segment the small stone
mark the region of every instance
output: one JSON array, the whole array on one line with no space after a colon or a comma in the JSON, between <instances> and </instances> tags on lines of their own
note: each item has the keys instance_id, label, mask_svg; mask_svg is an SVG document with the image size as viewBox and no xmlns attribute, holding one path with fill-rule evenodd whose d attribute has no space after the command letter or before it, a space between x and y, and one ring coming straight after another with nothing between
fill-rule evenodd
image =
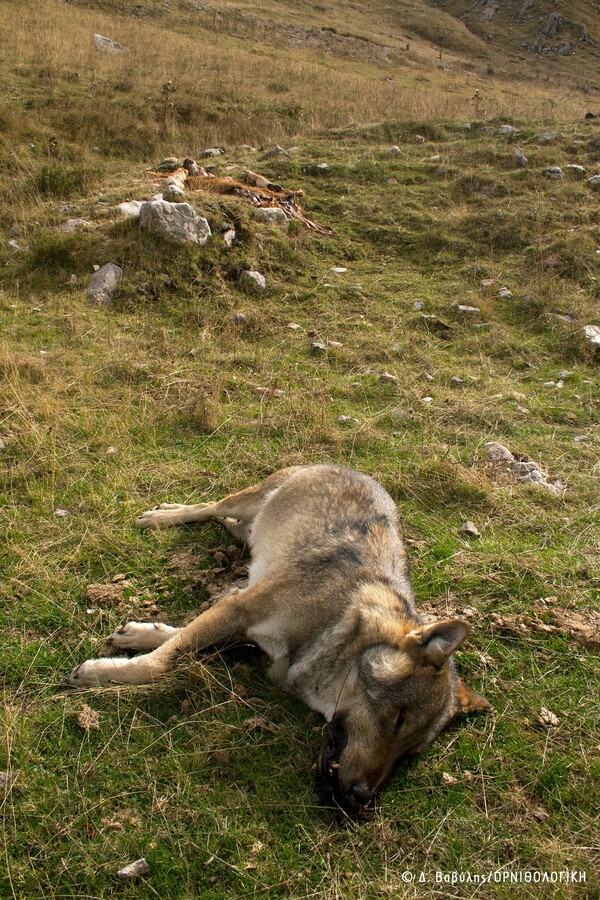
<instances>
[{"instance_id":1,"label":"small stone","mask_svg":"<svg viewBox=\"0 0 600 900\"><path fill-rule=\"evenodd\" d=\"M93 222L91 222L82 218L73 218L59 225L59 229L62 233L69 234L95 227Z\"/></svg>"},{"instance_id":2,"label":"small stone","mask_svg":"<svg viewBox=\"0 0 600 900\"><path fill-rule=\"evenodd\" d=\"M528 164L528 159L520 148L513 150L512 156L516 164L521 167L526 167Z\"/></svg>"},{"instance_id":3,"label":"small stone","mask_svg":"<svg viewBox=\"0 0 600 900\"><path fill-rule=\"evenodd\" d=\"M353 417L345 415L340 415L337 420L339 424L356 424L356 425L360 424L359 420Z\"/></svg>"},{"instance_id":4,"label":"small stone","mask_svg":"<svg viewBox=\"0 0 600 900\"><path fill-rule=\"evenodd\" d=\"M337 274L342 274L347 272L347 267L332 267L331 271Z\"/></svg>"},{"instance_id":5,"label":"small stone","mask_svg":"<svg viewBox=\"0 0 600 900\"><path fill-rule=\"evenodd\" d=\"M326 162L321 162L316 165L316 169L322 171L328 171L330 167L329 164L325 163Z\"/></svg>"},{"instance_id":6,"label":"small stone","mask_svg":"<svg viewBox=\"0 0 600 900\"><path fill-rule=\"evenodd\" d=\"M392 225L395 224L395 219L393 216L389 216L384 219L384 224L388 225Z\"/></svg>"},{"instance_id":7,"label":"small stone","mask_svg":"<svg viewBox=\"0 0 600 900\"><path fill-rule=\"evenodd\" d=\"M378 379L380 383L384 384L388 384L399 385L399 379L391 373L386 372L380 375Z\"/></svg>"},{"instance_id":8,"label":"small stone","mask_svg":"<svg viewBox=\"0 0 600 900\"><path fill-rule=\"evenodd\" d=\"M433 402L433 397L429 396L424 396L426 397L423 397L421 402L428 404L432 402Z\"/></svg>"},{"instance_id":9,"label":"small stone","mask_svg":"<svg viewBox=\"0 0 600 900\"><path fill-rule=\"evenodd\" d=\"M149 873L150 867L145 858L141 858L127 865L117 872L117 876L124 881L129 881L136 877L140 877Z\"/></svg>"},{"instance_id":10,"label":"small stone","mask_svg":"<svg viewBox=\"0 0 600 900\"><path fill-rule=\"evenodd\" d=\"M234 229L230 228L223 232L223 240L227 247L231 249L235 241L236 237L236 233Z\"/></svg>"},{"instance_id":11,"label":"small stone","mask_svg":"<svg viewBox=\"0 0 600 900\"><path fill-rule=\"evenodd\" d=\"M420 379L427 382L433 382L435 379L433 375L426 371L423 371L419 376Z\"/></svg>"},{"instance_id":12,"label":"small stone","mask_svg":"<svg viewBox=\"0 0 600 900\"><path fill-rule=\"evenodd\" d=\"M460 313L470 315L476 315L480 314L480 308L468 305L459 304L455 307Z\"/></svg>"},{"instance_id":13,"label":"small stone","mask_svg":"<svg viewBox=\"0 0 600 900\"><path fill-rule=\"evenodd\" d=\"M547 143L551 141L556 138L556 132L550 131L548 130L543 132L537 136L537 141L540 143Z\"/></svg>"},{"instance_id":14,"label":"small stone","mask_svg":"<svg viewBox=\"0 0 600 900\"><path fill-rule=\"evenodd\" d=\"M487 442L484 446L484 452L487 458L494 461L505 461L514 462L514 455L503 445L498 442L493 441L491 442Z\"/></svg>"},{"instance_id":15,"label":"small stone","mask_svg":"<svg viewBox=\"0 0 600 900\"><path fill-rule=\"evenodd\" d=\"M543 383L543 387L546 388L552 388L556 387L556 382L552 381L548 381Z\"/></svg>"},{"instance_id":16,"label":"small stone","mask_svg":"<svg viewBox=\"0 0 600 900\"><path fill-rule=\"evenodd\" d=\"M498 297L503 298L507 298L512 297L512 293L509 289L505 287L501 287L498 291Z\"/></svg>"},{"instance_id":17,"label":"small stone","mask_svg":"<svg viewBox=\"0 0 600 900\"><path fill-rule=\"evenodd\" d=\"M246 288L255 291L262 291L266 289L266 281L265 276L258 272L251 270L243 271L239 282Z\"/></svg>"},{"instance_id":18,"label":"small stone","mask_svg":"<svg viewBox=\"0 0 600 900\"><path fill-rule=\"evenodd\" d=\"M278 145L267 151L263 154L263 158L267 159L284 155L287 155L286 151Z\"/></svg>"},{"instance_id":19,"label":"small stone","mask_svg":"<svg viewBox=\"0 0 600 900\"><path fill-rule=\"evenodd\" d=\"M7 243L7 247L12 250L16 251L20 249L20 246L17 240L13 239L10 239Z\"/></svg>"},{"instance_id":20,"label":"small stone","mask_svg":"<svg viewBox=\"0 0 600 900\"><path fill-rule=\"evenodd\" d=\"M341 342L332 340L333 341L327 341L327 346L331 348L338 349L343 348L343 344Z\"/></svg>"},{"instance_id":21,"label":"small stone","mask_svg":"<svg viewBox=\"0 0 600 900\"><path fill-rule=\"evenodd\" d=\"M569 164L565 166L565 170L571 172L572 174L581 176L585 175L586 171L585 167L577 164Z\"/></svg>"},{"instance_id":22,"label":"small stone","mask_svg":"<svg viewBox=\"0 0 600 900\"><path fill-rule=\"evenodd\" d=\"M64 518L68 517L71 513L67 510L62 508L58 508L54 510L54 514L55 516L60 518Z\"/></svg>"},{"instance_id":23,"label":"small stone","mask_svg":"<svg viewBox=\"0 0 600 900\"><path fill-rule=\"evenodd\" d=\"M162 194L163 200L172 203L179 203L185 200L186 192L178 184L170 184L165 187Z\"/></svg>"},{"instance_id":24,"label":"small stone","mask_svg":"<svg viewBox=\"0 0 600 900\"><path fill-rule=\"evenodd\" d=\"M254 147L250 145L241 145L241 150L248 154L255 153L257 152L255 147Z\"/></svg>"},{"instance_id":25,"label":"small stone","mask_svg":"<svg viewBox=\"0 0 600 900\"><path fill-rule=\"evenodd\" d=\"M586 325L583 329L584 336L592 348L596 349L600 348L600 326L594 325Z\"/></svg>"},{"instance_id":26,"label":"small stone","mask_svg":"<svg viewBox=\"0 0 600 900\"><path fill-rule=\"evenodd\" d=\"M106 449L105 454L109 456L113 455L117 455L118 451L116 447L111 445Z\"/></svg>"},{"instance_id":27,"label":"small stone","mask_svg":"<svg viewBox=\"0 0 600 900\"><path fill-rule=\"evenodd\" d=\"M483 289L487 289L491 287L495 284L495 279L483 279L480 281L480 285Z\"/></svg>"},{"instance_id":28,"label":"small stone","mask_svg":"<svg viewBox=\"0 0 600 900\"><path fill-rule=\"evenodd\" d=\"M176 170L181 167L180 160L176 157L167 157L157 165L155 171L162 172L166 171L171 172Z\"/></svg>"},{"instance_id":29,"label":"small stone","mask_svg":"<svg viewBox=\"0 0 600 900\"><path fill-rule=\"evenodd\" d=\"M142 207L142 200L128 200L123 203L119 203L119 205L115 207L116 212L125 219L138 219L140 214L140 210Z\"/></svg>"},{"instance_id":30,"label":"small stone","mask_svg":"<svg viewBox=\"0 0 600 900\"><path fill-rule=\"evenodd\" d=\"M208 148L201 152L201 156L205 158L213 158L222 155L223 151L219 148Z\"/></svg>"},{"instance_id":31,"label":"small stone","mask_svg":"<svg viewBox=\"0 0 600 900\"><path fill-rule=\"evenodd\" d=\"M463 379L459 376L452 376L450 380L450 385L453 386L459 386L463 384L464 383Z\"/></svg>"},{"instance_id":32,"label":"small stone","mask_svg":"<svg viewBox=\"0 0 600 900\"><path fill-rule=\"evenodd\" d=\"M564 176L563 170L557 166L547 166L543 171L545 175L549 178L553 180L561 180Z\"/></svg>"},{"instance_id":33,"label":"small stone","mask_svg":"<svg viewBox=\"0 0 600 900\"><path fill-rule=\"evenodd\" d=\"M508 124L504 124L499 127L499 134L510 135L514 134L517 130L516 128Z\"/></svg>"},{"instance_id":34,"label":"small stone","mask_svg":"<svg viewBox=\"0 0 600 900\"><path fill-rule=\"evenodd\" d=\"M399 183L398 179L394 177L390 177L386 179L386 183L389 185L398 185Z\"/></svg>"},{"instance_id":35,"label":"small stone","mask_svg":"<svg viewBox=\"0 0 600 900\"><path fill-rule=\"evenodd\" d=\"M301 326L298 324L293 322L289 322L287 326L288 329L295 332L301 330Z\"/></svg>"},{"instance_id":36,"label":"small stone","mask_svg":"<svg viewBox=\"0 0 600 900\"><path fill-rule=\"evenodd\" d=\"M578 443L583 442L588 440L588 436L586 435L578 435L573 437L573 441Z\"/></svg>"},{"instance_id":37,"label":"small stone","mask_svg":"<svg viewBox=\"0 0 600 900\"><path fill-rule=\"evenodd\" d=\"M76 274L71 274L71 275L69 280L72 285L77 285L78 283L78 278Z\"/></svg>"},{"instance_id":38,"label":"small stone","mask_svg":"<svg viewBox=\"0 0 600 900\"><path fill-rule=\"evenodd\" d=\"M402 152L399 146L395 145L393 145L388 149L388 154L394 156L400 155Z\"/></svg>"},{"instance_id":39,"label":"small stone","mask_svg":"<svg viewBox=\"0 0 600 900\"><path fill-rule=\"evenodd\" d=\"M92 276L84 292L88 296L100 305L108 304L122 277L122 269L118 266L111 263L107 263L96 270Z\"/></svg>"},{"instance_id":40,"label":"small stone","mask_svg":"<svg viewBox=\"0 0 600 900\"><path fill-rule=\"evenodd\" d=\"M264 207L255 210L258 221L267 225L276 226L285 230L289 229L289 220L282 209L278 207Z\"/></svg>"},{"instance_id":41,"label":"small stone","mask_svg":"<svg viewBox=\"0 0 600 900\"><path fill-rule=\"evenodd\" d=\"M246 315L242 312L237 312L234 316L234 322L239 325L246 325L247 323L247 319Z\"/></svg>"},{"instance_id":42,"label":"small stone","mask_svg":"<svg viewBox=\"0 0 600 900\"><path fill-rule=\"evenodd\" d=\"M415 301L413 304L413 308L416 310L420 310L424 308L424 303L420 301Z\"/></svg>"},{"instance_id":43,"label":"small stone","mask_svg":"<svg viewBox=\"0 0 600 900\"><path fill-rule=\"evenodd\" d=\"M460 526L459 532L473 538L477 538L481 536L479 531L472 521L467 520Z\"/></svg>"},{"instance_id":44,"label":"small stone","mask_svg":"<svg viewBox=\"0 0 600 900\"><path fill-rule=\"evenodd\" d=\"M93 44L96 49L115 54L121 54L129 52L128 48L109 38L99 34L94 34L93 39Z\"/></svg>"},{"instance_id":45,"label":"small stone","mask_svg":"<svg viewBox=\"0 0 600 900\"><path fill-rule=\"evenodd\" d=\"M560 370L557 374L558 378L563 379L568 378L576 374L573 370Z\"/></svg>"},{"instance_id":46,"label":"small stone","mask_svg":"<svg viewBox=\"0 0 600 900\"><path fill-rule=\"evenodd\" d=\"M321 355L327 353L327 347L324 343L314 342L310 346L310 353L313 355Z\"/></svg>"},{"instance_id":47,"label":"small stone","mask_svg":"<svg viewBox=\"0 0 600 900\"><path fill-rule=\"evenodd\" d=\"M416 134L418 135L415 135L415 143L419 144L423 144L426 143L426 137L420 134Z\"/></svg>"},{"instance_id":48,"label":"small stone","mask_svg":"<svg viewBox=\"0 0 600 900\"><path fill-rule=\"evenodd\" d=\"M596 187L600 185L600 175L595 175L588 178L587 181L588 184L593 187Z\"/></svg>"}]
</instances>

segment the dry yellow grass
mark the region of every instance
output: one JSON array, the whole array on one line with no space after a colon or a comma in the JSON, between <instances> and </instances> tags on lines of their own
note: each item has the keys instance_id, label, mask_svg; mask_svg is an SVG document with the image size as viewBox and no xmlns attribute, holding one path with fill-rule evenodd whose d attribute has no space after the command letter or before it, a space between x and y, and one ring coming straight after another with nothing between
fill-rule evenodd
<instances>
[{"instance_id":1,"label":"dry yellow grass","mask_svg":"<svg viewBox=\"0 0 600 900\"><path fill-rule=\"evenodd\" d=\"M574 90L557 99L554 89L508 82L465 71L458 56L440 68L425 56L429 45L421 40L418 61L399 58L388 64L320 55L309 48L276 47L201 28L201 24L183 33L168 29L157 22L67 6L54 0L42 0L34 5L19 3L0 3L0 28L11 37L11 48L1 65L7 88L3 115L23 119L21 131L38 125L47 131L65 134L76 143L101 143L104 130L117 148L121 137L125 147L134 141L136 130L144 131L137 144L165 143L163 147L194 154L210 144L232 142L280 142L319 129L389 120L430 121L505 116L541 116L548 121L564 121L581 114L582 100ZM94 32L105 33L129 48L129 53L116 56L96 50L91 42ZM175 90L164 102L163 85L170 80ZM27 99L27 113L22 109L24 95ZM481 99L473 100L477 89Z\"/></svg>"}]
</instances>

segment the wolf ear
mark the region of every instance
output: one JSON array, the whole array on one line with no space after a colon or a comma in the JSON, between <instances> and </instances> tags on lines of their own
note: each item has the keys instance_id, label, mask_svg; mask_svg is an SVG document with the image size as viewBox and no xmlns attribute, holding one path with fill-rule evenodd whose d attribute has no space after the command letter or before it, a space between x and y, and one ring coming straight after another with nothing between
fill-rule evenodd
<instances>
[{"instance_id":1,"label":"wolf ear","mask_svg":"<svg viewBox=\"0 0 600 900\"><path fill-rule=\"evenodd\" d=\"M455 712L455 718L475 712L486 712L492 709L491 704L481 695L472 690L463 680L459 678L457 685L455 697L456 701Z\"/></svg>"},{"instance_id":2,"label":"wolf ear","mask_svg":"<svg viewBox=\"0 0 600 900\"><path fill-rule=\"evenodd\" d=\"M427 626L423 626L408 633L404 640L405 648L410 651L418 652L424 665L432 665L437 668L441 667L455 650L462 645L470 630L469 624L461 620L446 620Z\"/></svg>"}]
</instances>

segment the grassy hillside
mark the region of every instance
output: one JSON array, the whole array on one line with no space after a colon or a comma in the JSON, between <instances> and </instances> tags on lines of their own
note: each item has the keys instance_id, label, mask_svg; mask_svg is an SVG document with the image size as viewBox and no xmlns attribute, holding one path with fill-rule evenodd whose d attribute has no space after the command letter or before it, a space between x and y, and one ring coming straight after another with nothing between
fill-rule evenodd
<instances>
[{"instance_id":1,"label":"grassy hillside","mask_svg":"<svg viewBox=\"0 0 600 900\"><path fill-rule=\"evenodd\" d=\"M367 37L374 45L401 48L401 29L385 34L394 15L412 14L409 46L390 61L336 41L333 50L234 35L249 23L232 15L229 26L186 3L119 4L0 3L3 41L0 160L0 464L3 472L0 613L3 702L0 728L1 896L20 898L111 897L484 898L597 897L598 589L598 359L581 330L600 321L598 194L585 178L600 171L597 124L581 119L589 99L573 81L558 95L533 68L529 83L497 73L489 45L456 23L452 49L438 50L425 4L234 6L245 15ZM339 461L376 476L401 508L419 602L426 612L467 616L474 632L458 659L461 674L493 703L494 713L465 721L395 775L368 816L341 822L318 798L311 769L323 737L323 722L269 684L252 655L204 659L155 688L112 688L76 693L57 692L61 677L80 661L103 650L105 637L128 618L182 623L243 571L244 563L217 526L150 534L132 528L136 515L157 501L216 499L289 463ZM154 195L158 186L147 170L165 154L197 155L208 146L224 147L213 171L236 176L245 166L304 193L307 215L337 232L326 238L293 221L288 231L265 227L241 199L190 194L189 201L208 218L214 237L203 247L179 249L150 238L115 212L116 203ZM492 439L539 463L565 490L518 482L486 461L483 446ZM96 306L83 292L94 265L121 265L124 275L110 306ZM586 883L502 883L503 872L586 871ZM151 865L147 877L124 888L115 872L143 855ZM129 54L113 57L92 49L95 31L126 44ZM499 874L493 883L441 883L436 873ZM241 272L262 271L268 288L258 295L243 289ZM277 143L290 152L269 160L240 146ZM238 239L229 251L220 236L223 225L234 225ZM59 227L76 216L91 223L70 235ZM470 518L482 535L471 541L458 530ZM543 170L562 165L565 178L551 181ZM510 137L498 132L508 119L519 130ZM530 162L521 168L512 154L519 147ZM162 86L169 79L177 89L165 99Z\"/></svg>"}]
</instances>

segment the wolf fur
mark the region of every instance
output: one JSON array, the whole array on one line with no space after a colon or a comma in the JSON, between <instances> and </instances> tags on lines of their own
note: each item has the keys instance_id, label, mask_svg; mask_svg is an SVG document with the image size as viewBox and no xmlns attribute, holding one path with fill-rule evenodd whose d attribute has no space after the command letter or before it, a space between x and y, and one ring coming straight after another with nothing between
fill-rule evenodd
<instances>
[{"instance_id":1,"label":"wolf fur","mask_svg":"<svg viewBox=\"0 0 600 900\"><path fill-rule=\"evenodd\" d=\"M365 806L379 790L400 758L423 751L457 715L489 708L489 703L461 682L451 655L468 636L469 626L459 618L426 624L415 608L397 510L391 496L371 477L334 464L284 468L259 484L215 502L192 505L164 504L139 516L137 525L150 529L215 520L222 523L238 539L251 548L248 587L224 597L185 628L130 622L111 636L115 647L147 651L131 658L112 657L85 661L68 678L72 686L98 685L111 681L134 684L152 682L169 671L183 654L237 639L254 642L268 655L273 679L327 719L330 734L319 755L319 769L340 800L355 807Z\"/></svg>"}]
</instances>

